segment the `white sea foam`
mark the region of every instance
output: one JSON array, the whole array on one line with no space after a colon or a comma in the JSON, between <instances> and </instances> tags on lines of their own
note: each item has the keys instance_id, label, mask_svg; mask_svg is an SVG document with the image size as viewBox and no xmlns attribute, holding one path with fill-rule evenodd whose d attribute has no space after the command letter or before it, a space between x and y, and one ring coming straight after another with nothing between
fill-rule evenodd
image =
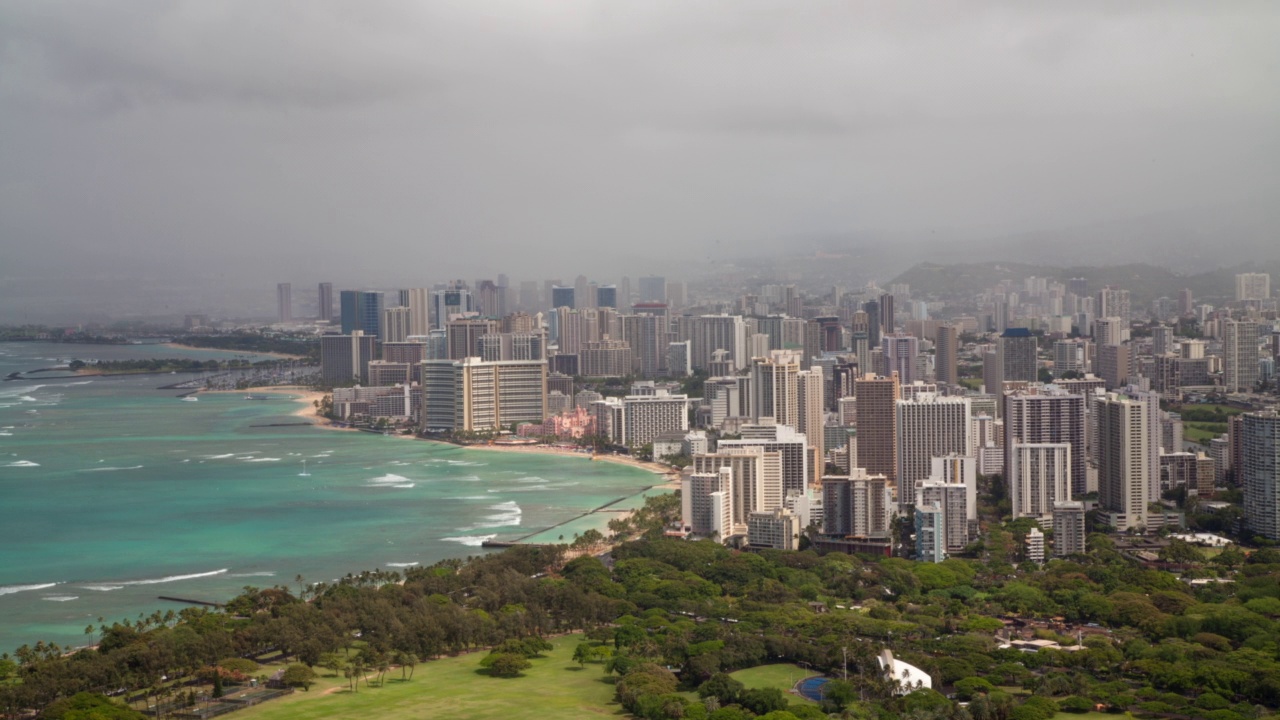
<instances>
[{"instance_id":1,"label":"white sea foam","mask_svg":"<svg viewBox=\"0 0 1280 720\"><path fill-rule=\"evenodd\" d=\"M489 499L485 496L460 496L458 497L454 497L449 499L456 500L482 500Z\"/></svg>"},{"instance_id":2,"label":"white sea foam","mask_svg":"<svg viewBox=\"0 0 1280 720\"><path fill-rule=\"evenodd\" d=\"M0 436L12 436L13 434L14 433L8 432L0 432Z\"/></svg>"},{"instance_id":3,"label":"white sea foam","mask_svg":"<svg viewBox=\"0 0 1280 720\"><path fill-rule=\"evenodd\" d=\"M516 482L523 483L543 483L547 482L546 479L536 476L528 476L517 479Z\"/></svg>"},{"instance_id":4,"label":"white sea foam","mask_svg":"<svg viewBox=\"0 0 1280 720\"><path fill-rule=\"evenodd\" d=\"M228 454L210 455L202 456L206 459L224 459L228 458L235 457L235 453L226 453Z\"/></svg>"},{"instance_id":5,"label":"white sea foam","mask_svg":"<svg viewBox=\"0 0 1280 720\"><path fill-rule=\"evenodd\" d=\"M40 590L54 587L59 583L47 583L43 584L22 585L4 586L0 586L0 596L5 595L28 591Z\"/></svg>"},{"instance_id":6,"label":"white sea foam","mask_svg":"<svg viewBox=\"0 0 1280 720\"><path fill-rule=\"evenodd\" d=\"M411 567L419 565L419 562L390 562L385 564L388 566L386 567L403 568Z\"/></svg>"},{"instance_id":7,"label":"white sea foam","mask_svg":"<svg viewBox=\"0 0 1280 720\"><path fill-rule=\"evenodd\" d=\"M133 470L142 469L144 465L136 465L138 466L122 467L98 467L81 470L80 472L105 472L112 471Z\"/></svg>"},{"instance_id":8,"label":"white sea foam","mask_svg":"<svg viewBox=\"0 0 1280 720\"><path fill-rule=\"evenodd\" d=\"M71 601L79 599L79 596L59 595L54 596L47 596L41 599L48 601L60 602L64 602Z\"/></svg>"},{"instance_id":9,"label":"white sea foam","mask_svg":"<svg viewBox=\"0 0 1280 720\"><path fill-rule=\"evenodd\" d=\"M366 481L366 486L389 486L393 487L402 485L410 482L410 479L400 475L389 473L382 476L370 479Z\"/></svg>"},{"instance_id":10,"label":"white sea foam","mask_svg":"<svg viewBox=\"0 0 1280 720\"><path fill-rule=\"evenodd\" d=\"M10 463L5 466L8 467L39 467L39 464L31 461L23 460L19 460Z\"/></svg>"},{"instance_id":11,"label":"white sea foam","mask_svg":"<svg viewBox=\"0 0 1280 720\"><path fill-rule=\"evenodd\" d=\"M99 592L108 592L116 590L123 589L123 585L107 585L88 585L80 586L80 588Z\"/></svg>"},{"instance_id":12,"label":"white sea foam","mask_svg":"<svg viewBox=\"0 0 1280 720\"><path fill-rule=\"evenodd\" d=\"M36 398L29 395L24 395L17 398L19 401L28 402L40 402Z\"/></svg>"},{"instance_id":13,"label":"white sea foam","mask_svg":"<svg viewBox=\"0 0 1280 720\"><path fill-rule=\"evenodd\" d=\"M176 583L180 580L194 580L197 578L209 578L213 575L220 575L228 572L226 567L220 570L210 570L209 573L193 573L186 575L169 575L163 578L149 578L145 580L116 580L115 584L122 585L158 585L162 583ZM103 588L108 587L108 585L98 585Z\"/></svg>"},{"instance_id":14,"label":"white sea foam","mask_svg":"<svg viewBox=\"0 0 1280 720\"><path fill-rule=\"evenodd\" d=\"M277 462L281 460L281 458L263 457L265 458L256 458L246 460L249 462Z\"/></svg>"},{"instance_id":15,"label":"white sea foam","mask_svg":"<svg viewBox=\"0 0 1280 720\"><path fill-rule=\"evenodd\" d=\"M441 541L456 542L466 546L475 547L482 546L484 542L493 539L497 535L473 535L441 538Z\"/></svg>"},{"instance_id":16,"label":"white sea foam","mask_svg":"<svg viewBox=\"0 0 1280 720\"><path fill-rule=\"evenodd\" d=\"M272 577L276 575L276 573L271 571L262 571L258 572L236 573L230 573L226 576L230 578L265 577Z\"/></svg>"},{"instance_id":17,"label":"white sea foam","mask_svg":"<svg viewBox=\"0 0 1280 720\"><path fill-rule=\"evenodd\" d=\"M456 478L451 479L455 481L468 482L479 482L480 478L477 476L471 475L473 476L467 476Z\"/></svg>"},{"instance_id":18,"label":"white sea foam","mask_svg":"<svg viewBox=\"0 0 1280 720\"><path fill-rule=\"evenodd\" d=\"M84 381L80 381L76 382L66 383L67 386L75 386L91 384L94 381L88 380Z\"/></svg>"},{"instance_id":19,"label":"white sea foam","mask_svg":"<svg viewBox=\"0 0 1280 720\"><path fill-rule=\"evenodd\" d=\"M522 508L514 501L508 501L489 506L488 510L496 511L486 516L479 522L472 527L464 528L464 530L471 530L511 526L520 526L522 518Z\"/></svg>"},{"instance_id":20,"label":"white sea foam","mask_svg":"<svg viewBox=\"0 0 1280 720\"><path fill-rule=\"evenodd\" d=\"M484 466L488 464L474 461L452 460L447 460L446 462L451 465L468 467L473 466Z\"/></svg>"}]
</instances>

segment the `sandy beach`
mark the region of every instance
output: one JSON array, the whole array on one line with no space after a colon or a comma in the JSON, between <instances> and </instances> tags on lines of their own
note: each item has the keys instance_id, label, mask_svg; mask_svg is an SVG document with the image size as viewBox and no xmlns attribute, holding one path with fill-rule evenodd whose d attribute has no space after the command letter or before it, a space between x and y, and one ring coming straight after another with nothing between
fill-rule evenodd
<instances>
[{"instance_id":1,"label":"sandy beach","mask_svg":"<svg viewBox=\"0 0 1280 720\"><path fill-rule=\"evenodd\" d=\"M328 393L317 391L305 386L268 386L239 390L212 390L200 389L199 394L285 394L293 396L289 399L299 402L299 406L291 415L310 420L317 426L340 430L349 429L330 425L328 420L317 415L315 403L321 401Z\"/></svg>"}]
</instances>

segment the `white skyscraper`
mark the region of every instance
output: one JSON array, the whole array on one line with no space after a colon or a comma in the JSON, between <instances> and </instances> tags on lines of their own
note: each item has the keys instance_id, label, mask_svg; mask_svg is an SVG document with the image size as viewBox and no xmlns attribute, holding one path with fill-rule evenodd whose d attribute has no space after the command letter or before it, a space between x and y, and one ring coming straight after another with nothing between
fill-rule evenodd
<instances>
[{"instance_id":1,"label":"white skyscraper","mask_svg":"<svg viewBox=\"0 0 1280 720\"><path fill-rule=\"evenodd\" d=\"M1007 472L1010 494L1012 517L1031 517L1044 522L1051 519L1055 502L1071 501L1072 454L1070 445L1065 443L1015 443L1009 455L1011 462Z\"/></svg>"},{"instance_id":2,"label":"white skyscraper","mask_svg":"<svg viewBox=\"0 0 1280 720\"><path fill-rule=\"evenodd\" d=\"M1244 507L1246 524L1252 531L1272 540L1280 540L1280 416L1273 410L1265 412L1248 413L1243 416L1242 436Z\"/></svg>"},{"instance_id":3,"label":"white skyscraper","mask_svg":"<svg viewBox=\"0 0 1280 720\"><path fill-rule=\"evenodd\" d=\"M1266 273L1243 273L1235 275L1235 301L1264 300L1270 298L1270 276Z\"/></svg>"},{"instance_id":4,"label":"white skyscraper","mask_svg":"<svg viewBox=\"0 0 1280 720\"><path fill-rule=\"evenodd\" d=\"M1223 367L1224 391L1229 393L1242 392L1251 392L1258 381L1259 357L1258 328L1257 323L1250 321L1237 321L1229 319L1223 319L1221 323L1223 351Z\"/></svg>"},{"instance_id":5,"label":"white skyscraper","mask_svg":"<svg viewBox=\"0 0 1280 720\"><path fill-rule=\"evenodd\" d=\"M898 500L900 504L914 503L916 495L916 484L930 477L933 458L952 454L973 455L970 402L967 398L942 396L931 393L922 393L912 400L900 400L896 402Z\"/></svg>"},{"instance_id":6,"label":"white skyscraper","mask_svg":"<svg viewBox=\"0 0 1280 720\"><path fill-rule=\"evenodd\" d=\"M1117 531L1124 532L1131 528L1145 529L1148 515L1149 491L1148 447L1151 435L1148 431L1148 415L1146 403L1117 395L1110 394L1096 403L1098 416L1099 502L1108 522Z\"/></svg>"}]
</instances>

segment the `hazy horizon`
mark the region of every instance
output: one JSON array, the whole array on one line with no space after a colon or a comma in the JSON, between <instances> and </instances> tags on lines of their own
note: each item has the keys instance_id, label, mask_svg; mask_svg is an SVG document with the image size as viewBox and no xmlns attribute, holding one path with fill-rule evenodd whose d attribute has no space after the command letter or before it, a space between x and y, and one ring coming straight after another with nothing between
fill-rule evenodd
<instances>
[{"instance_id":1,"label":"hazy horizon","mask_svg":"<svg viewBox=\"0 0 1280 720\"><path fill-rule=\"evenodd\" d=\"M824 250L867 252L872 272L900 270L918 260L1012 259L1103 264L1140 258L1182 270L1279 259L1280 123L1280 7L1272 3L1026 3L530 2L196 2L70 3L21 0L6 5L0 40L0 323L131 312L174 314L220 308L257 312L273 310L275 282L293 282L296 295L327 279L342 287L388 287L509 274L514 280L658 274L687 277L714 270L721 259Z\"/></svg>"}]
</instances>

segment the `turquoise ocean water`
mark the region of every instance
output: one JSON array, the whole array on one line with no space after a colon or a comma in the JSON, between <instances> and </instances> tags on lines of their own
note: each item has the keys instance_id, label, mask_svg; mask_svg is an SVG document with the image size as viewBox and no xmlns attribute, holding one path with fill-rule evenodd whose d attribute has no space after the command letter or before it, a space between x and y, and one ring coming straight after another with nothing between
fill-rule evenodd
<instances>
[{"instance_id":1,"label":"turquoise ocean water","mask_svg":"<svg viewBox=\"0 0 1280 720\"><path fill-rule=\"evenodd\" d=\"M294 585L296 575L314 583L373 568L394 569L477 553L484 538L516 539L569 520L585 511L637 493L659 481L648 471L585 459L482 451L408 439L300 426L262 427L267 424L297 422L298 403L283 396L252 402L237 394L201 394L195 403L176 398L182 391L156 389L187 376L149 376L54 379L0 383L0 651L41 640L84 645L84 626L185 606L156 599L160 595L222 601L244 586ZM0 343L0 376L72 359L168 357L227 358L233 353L138 346Z\"/></svg>"}]
</instances>

